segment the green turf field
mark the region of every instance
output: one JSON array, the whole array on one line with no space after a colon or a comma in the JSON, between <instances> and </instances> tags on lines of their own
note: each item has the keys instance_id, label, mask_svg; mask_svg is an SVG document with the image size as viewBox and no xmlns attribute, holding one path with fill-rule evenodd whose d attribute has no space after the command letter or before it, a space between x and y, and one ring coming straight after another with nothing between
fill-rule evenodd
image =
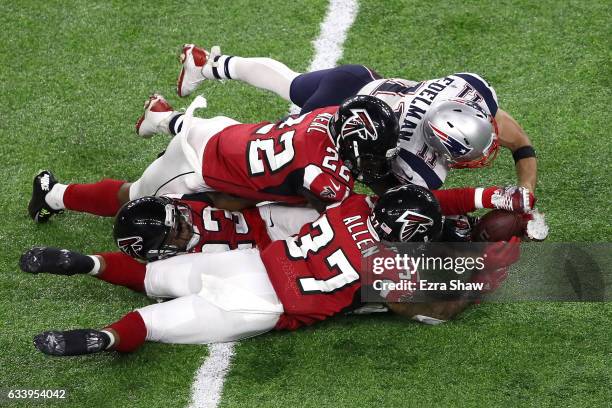
<instances>
[{"instance_id":1,"label":"green turf field","mask_svg":"<svg viewBox=\"0 0 612 408\"><path fill-rule=\"evenodd\" d=\"M63 181L90 182L104 177L136 179L168 141L163 136L143 141L134 135L134 123L149 92L159 91L178 107L185 107L191 99L179 100L174 91L179 46L185 42L220 45L228 54L275 57L298 71L307 68L327 3L321 0L298 2L271 1L165 2L16 1L0 0L0 25L4 31L0 45L0 155L1 161L0 218L0 390L66 388L72 406L103 407L162 407L187 405L194 373L208 353L206 347L148 344L132 355L102 354L85 358L48 358L32 348L32 336L43 330L102 326L149 302L145 297L88 277L27 276L18 270L18 257L29 246L47 244L89 252L113 249L110 220L72 213L53 218L47 225L35 225L26 214L33 174L48 167ZM436 327L418 325L389 316L337 318L298 332L270 334L239 343L223 396L221 407L277 406L281 407L474 406L609 406L612 396L612 306L608 303L526 303L520 304L486 304L473 308L451 323ZM612 6L604 1L401 2L360 1L360 12L345 44L343 62L368 64L384 75L423 80L465 70L482 74L496 89L501 107L511 113L526 129L539 153L539 203L551 226L550 241L610 241L612 234L611 197L612 152L606 135L610 117ZM244 122L278 118L286 113L288 104L279 98L235 82L211 83L202 88L210 103L206 115L223 114ZM446 186L508 184L515 180L510 153L503 152L492 169L452 173ZM33 401L10 406L52 405Z\"/></svg>"}]
</instances>

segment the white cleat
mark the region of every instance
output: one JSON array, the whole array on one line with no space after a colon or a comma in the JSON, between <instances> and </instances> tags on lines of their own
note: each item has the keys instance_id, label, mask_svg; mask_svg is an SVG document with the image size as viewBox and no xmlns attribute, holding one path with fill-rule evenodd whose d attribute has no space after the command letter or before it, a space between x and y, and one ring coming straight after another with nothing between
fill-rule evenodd
<instances>
[{"instance_id":1,"label":"white cleat","mask_svg":"<svg viewBox=\"0 0 612 408\"><path fill-rule=\"evenodd\" d=\"M179 97L183 97L187 96L197 89L202 82L208 78L204 75L205 70L211 72L213 67L215 58L221 54L219 46L213 46L210 52L193 44L185 44L182 49L179 59L182 66L177 82L177 93Z\"/></svg>"},{"instance_id":2,"label":"white cleat","mask_svg":"<svg viewBox=\"0 0 612 408\"><path fill-rule=\"evenodd\" d=\"M166 101L164 97L158 94L152 94L144 104L144 113L138 120L136 124L136 133L143 138L148 138L158 133L170 134L169 127L169 123L174 111L171 105Z\"/></svg>"}]
</instances>

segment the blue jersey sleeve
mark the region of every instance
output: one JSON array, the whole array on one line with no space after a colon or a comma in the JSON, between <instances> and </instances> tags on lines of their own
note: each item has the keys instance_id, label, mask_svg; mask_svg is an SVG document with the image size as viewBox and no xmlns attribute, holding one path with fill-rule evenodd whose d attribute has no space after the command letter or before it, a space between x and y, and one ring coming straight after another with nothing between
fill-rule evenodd
<instances>
[{"instance_id":1,"label":"blue jersey sleeve","mask_svg":"<svg viewBox=\"0 0 612 408\"><path fill-rule=\"evenodd\" d=\"M497 96L494 89L488 84L488 82L478 75L471 73L458 73L454 75L463 79L471 86L475 89L474 90L480 94L484 100L492 116L496 115L498 109L498 105Z\"/></svg>"}]
</instances>

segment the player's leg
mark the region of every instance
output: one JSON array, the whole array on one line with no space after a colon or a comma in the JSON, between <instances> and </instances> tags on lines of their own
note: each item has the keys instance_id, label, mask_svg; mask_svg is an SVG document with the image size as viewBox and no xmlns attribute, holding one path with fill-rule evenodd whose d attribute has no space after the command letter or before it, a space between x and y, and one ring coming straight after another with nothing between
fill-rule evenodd
<instances>
[{"instance_id":1,"label":"player's leg","mask_svg":"<svg viewBox=\"0 0 612 408\"><path fill-rule=\"evenodd\" d=\"M101 330L89 329L80 329L64 331L49 331L38 334L34 338L34 344L37 349L45 354L57 356L68 356L81 355L114 350L122 352L134 351L144 343L147 335L147 329L141 315L136 311L132 311L116 322Z\"/></svg>"},{"instance_id":2,"label":"player's leg","mask_svg":"<svg viewBox=\"0 0 612 408\"><path fill-rule=\"evenodd\" d=\"M54 214L60 213L65 209L81 212L85 212L102 216L114 216L123 204L129 200L130 183L120 180L104 179L96 183L80 184L63 184L58 182L50 171L46 170L37 175L34 179L32 196L28 208L31 217L37 222L45 222ZM169 126L172 119L177 114L161 95L152 95L145 103L145 112L137 122L135 131L142 137L148 138L155 133L165 133L170 134Z\"/></svg>"},{"instance_id":3,"label":"player's leg","mask_svg":"<svg viewBox=\"0 0 612 408\"><path fill-rule=\"evenodd\" d=\"M147 292L188 293L199 289L198 294L189 294L167 302L148 306L131 313L100 331L89 329L65 331L45 332L35 336L35 345L42 352L53 355L71 355L92 353L106 350L133 351L146 341L183 344L198 344L231 341L258 335L273 329L284 309L275 293L257 250L243 250L214 254L196 254L172 258L165 261L178 260L153 273L146 282ZM183 286L170 281L170 276L177 273L182 276ZM200 283L188 282L195 272L200 276ZM187 261L193 265L188 268L179 258ZM150 266L164 262L160 261L148 265Z\"/></svg>"},{"instance_id":4,"label":"player's leg","mask_svg":"<svg viewBox=\"0 0 612 408\"><path fill-rule=\"evenodd\" d=\"M49 170L44 170L34 177L32 195L28 207L28 211L33 220L38 223L46 222L52 215L60 213L65 209L81 212L85 212L102 216L114 216L122 204L121 191L126 189L130 184L122 180L104 179L97 182L85 184L61 184Z\"/></svg>"},{"instance_id":5,"label":"player's leg","mask_svg":"<svg viewBox=\"0 0 612 408\"><path fill-rule=\"evenodd\" d=\"M299 76L292 82L290 91L291 99L294 103L302 108L302 112L308 112L314 109L329 106L338 105L344 101L348 97L356 95L365 85L381 77L377 73L362 65L343 65L331 69L306 73Z\"/></svg>"},{"instance_id":6,"label":"player's leg","mask_svg":"<svg viewBox=\"0 0 612 408\"><path fill-rule=\"evenodd\" d=\"M182 69L179 76L177 90L179 96L185 96L191 93L206 79L231 79L240 80L256 87L271 91L302 108L302 113L321 107L337 105L348 97L356 94L364 86L371 81L381 78L376 72L362 65L344 65L336 68L320 70L302 74L295 72L279 61L268 58L246 58L221 54L217 47L213 47L210 54L202 48L190 44L184 46L181 56Z\"/></svg>"},{"instance_id":7,"label":"player's leg","mask_svg":"<svg viewBox=\"0 0 612 408\"><path fill-rule=\"evenodd\" d=\"M33 247L20 256L20 269L25 272L35 274L44 273L67 276L78 275L90 275L112 284L127 287L138 292L144 292L144 285L146 270L146 265L135 260L122 252L112 252L89 255L82 254L76 251L51 247Z\"/></svg>"},{"instance_id":8,"label":"player's leg","mask_svg":"<svg viewBox=\"0 0 612 408\"><path fill-rule=\"evenodd\" d=\"M227 127L240 123L230 118L222 116L205 119L192 116L193 111L199 102L206 102L197 98L187 110L187 115L190 119L189 129L183 129L183 121L186 116L181 113L172 111L170 107L160 95L153 95L154 101L160 101L150 105L145 109L145 113L137 125L137 132L145 137L151 132L160 132L176 135L181 131L181 137L173 137L165 151L147 168L139 179L130 186L129 195L130 200L145 196L178 193L186 194L212 190L205 184L201 175L202 157L205 146L212 137ZM164 115L152 115L157 103L163 103L168 106L164 111ZM146 133L143 129L149 129Z\"/></svg>"},{"instance_id":9,"label":"player's leg","mask_svg":"<svg viewBox=\"0 0 612 408\"><path fill-rule=\"evenodd\" d=\"M246 58L221 54L219 47L213 47L210 53L204 49L191 44L183 45L180 61L182 66L177 83L177 92L179 96L186 96L192 93L205 79L231 79L240 80L256 87L273 92L290 102L289 91L291 83L299 74L280 62L270 58Z\"/></svg>"}]
</instances>

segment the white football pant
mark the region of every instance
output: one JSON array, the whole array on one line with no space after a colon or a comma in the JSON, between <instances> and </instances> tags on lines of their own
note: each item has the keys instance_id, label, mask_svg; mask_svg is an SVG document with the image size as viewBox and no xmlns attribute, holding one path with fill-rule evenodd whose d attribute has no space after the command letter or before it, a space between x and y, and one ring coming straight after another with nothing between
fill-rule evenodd
<instances>
[{"instance_id":1,"label":"white football pant","mask_svg":"<svg viewBox=\"0 0 612 408\"><path fill-rule=\"evenodd\" d=\"M149 263L146 270L145 283L146 294L152 297L176 299L138 309L145 323L147 330L146 340L166 343L187 344L200 344L238 340L264 333L273 329L283 311L283 307L272 286L257 249L245 249L209 254L189 254Z\"/></svg>"},{"instance_id":2,"label":"white football pant","mask_svg":"<svg viewBox=\"0 0 612 408\"><path fill-rule=\"evenodd\" d=\"M180 193L184 194L207 191L214 191L206 185L201 175L201 163L205 146L212 137L227 127L240 123L228 117L219 116L209 119L193 118L190 126L185 134L181 133L172 138L163 155L150 164L139 179L131 185L129 193L130 200L146 196L157 196L165 194Z\"/></svg>"}]
</instances>

